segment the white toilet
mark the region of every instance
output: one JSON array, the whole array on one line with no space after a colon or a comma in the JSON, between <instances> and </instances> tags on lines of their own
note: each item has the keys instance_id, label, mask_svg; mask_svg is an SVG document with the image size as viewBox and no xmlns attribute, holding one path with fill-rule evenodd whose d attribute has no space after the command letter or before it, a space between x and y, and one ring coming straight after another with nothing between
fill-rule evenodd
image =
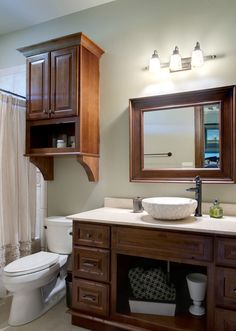
<instances>
[{"instance_id":1,"label":"white toilet","mask_svg":"<svg viewBox=\"0 0 236 331\"><path fill-rule=\"evenodd\" d=\"M7 290L11 292L13 296L9 320L9 325L16 326L25 324L35 319L43 314L57 303L65 294L65 290L66 264L68 256L72 251L72 221L60 216L58 217L49 217L45 219L46 238L49 252L42 251L16 260L6 266L3 272L3 282Z\"/></svg>"}]
</instances>

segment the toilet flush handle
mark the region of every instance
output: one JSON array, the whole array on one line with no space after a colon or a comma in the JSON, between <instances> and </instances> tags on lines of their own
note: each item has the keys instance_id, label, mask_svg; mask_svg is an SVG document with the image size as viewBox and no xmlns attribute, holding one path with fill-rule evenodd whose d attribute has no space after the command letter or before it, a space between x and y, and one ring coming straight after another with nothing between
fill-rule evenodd
<instances>
[{"instance_id":1,"label":"toilet flush handle","mask_svg":"<svg viewBox=\"0 0 236 331\"><path fill-rule=\"evenodd\" d=\"M70 228L68 232L68 234L72 236L73 235L72 228Z\"/></svg>"}]
</instances>

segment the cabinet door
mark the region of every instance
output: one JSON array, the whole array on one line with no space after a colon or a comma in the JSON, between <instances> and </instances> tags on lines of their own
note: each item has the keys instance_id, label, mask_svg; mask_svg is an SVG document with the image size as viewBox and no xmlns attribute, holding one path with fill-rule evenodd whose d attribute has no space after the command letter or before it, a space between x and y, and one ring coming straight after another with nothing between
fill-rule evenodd
<instances>
[{"instance_id":1,"label":"cabinet door","mask_svg":"<svg viewBox=\"0 0 236 331\"><path fill-rule=\"evenodd\" d=\"M77 51L76 47L71 47L51 52L51 111L51 117L64 117L72 115L77 115L77 79L77 61L76 57Z\"/></svg>"},{"instance_id":2,"label":"cabinet door","mask_svg":"<svg viewBox=\"0 0 236 331\"><path fill-rule=\"evenodd\" d=\"M27 68L27 119L40 119L49 117L50 87L49 82L49 53L44 53L38 55L29 57L26 62Z\"/></svg>"},{"instance_id":3,"label":"cabinet door","mask_svg":"<svg viewBox=\"0 0 236 331\"><path fill-rule=\"evenodd\" d=\"M227 266L236 268L236 243L235 239L229 238L216 238L216 263L219 265Z\"/></svg>"},{"instance_id":4,"label":"cabinet door","mask_svg":"<svg viewBox=\"0 0 236 331\"><path fill-rule=\"evenodd\" d=\"M218 268L220 267L216 268L216 285L217 283L216 290L216 302L218 306L222 306L236 310L236 269L228 268Z\"/></svg>"},{"instance_id":5,"label":"cabinet door","mask_svg":"<svg viewBox=\"0 0 236 331\"><path fill-rule=\"evenodd\" d=\"M236 331L236 312L234 311L220 309L216 309L215 314L215 331Z\"/></svg>"}]
</instances>

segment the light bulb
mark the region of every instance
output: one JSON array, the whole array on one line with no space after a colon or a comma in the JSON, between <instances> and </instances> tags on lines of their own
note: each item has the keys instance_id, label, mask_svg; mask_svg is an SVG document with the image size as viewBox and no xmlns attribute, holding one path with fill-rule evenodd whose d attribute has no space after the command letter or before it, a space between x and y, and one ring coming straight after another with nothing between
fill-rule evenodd
<instances>
[{"instance_id":1,"label":"light bulb","mask_svg":"<svg viewBox=\"0 0 236 331\"><path fill-rule=\"evenodd\" d=\"M160 62L158 54L156 50L154 50L154 54L153 52L151 59L150 57L149 67L149 71L155 73L160 71Z\"/></svg>"},{"instance_id":2,"label":"light bulb","mask_svg":"<svg viewBox=\"0 0 236 331\"><path fill-rule=\"evenodd\" d=\"M197 42L195 47L192 53L191 62L191 66L194 67L199 67L203 65L204 64L204 60L203 53L200 47L200 43L198 42Z\"/></svg>"},{"instance_id":3,"label":"light bulb","mask_svg":"<svg viewBox=\"0 0 236 331\"><path fill-rule=\"evenodd\" d=\"M171 54L170 64L170 68L169 66L170 71L175 71L182 70L182 64L181 57L179 53L179 48L176 46L174 50L172 56Z\"/></svg>"}]
</instances>

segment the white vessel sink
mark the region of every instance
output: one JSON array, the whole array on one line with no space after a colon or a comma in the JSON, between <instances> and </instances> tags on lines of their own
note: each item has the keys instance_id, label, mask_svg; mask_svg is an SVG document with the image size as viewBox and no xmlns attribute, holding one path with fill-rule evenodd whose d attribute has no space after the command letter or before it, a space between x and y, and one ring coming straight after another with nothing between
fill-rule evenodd
<instances>
[{"instance_id":1,"label":"white vessel sink","mask_svg":"<svg viewBox=\"0 0 236 331\"><path fill-rule=\"evenodd\" d=\"M195 210L197 206L197 201L193 199L186 198L172 197L155 197L151 198L147 198L142 200L143 209L154 218L162 220L174 220L183 219L191 215Z\"/></svg>"}]
</instances>

